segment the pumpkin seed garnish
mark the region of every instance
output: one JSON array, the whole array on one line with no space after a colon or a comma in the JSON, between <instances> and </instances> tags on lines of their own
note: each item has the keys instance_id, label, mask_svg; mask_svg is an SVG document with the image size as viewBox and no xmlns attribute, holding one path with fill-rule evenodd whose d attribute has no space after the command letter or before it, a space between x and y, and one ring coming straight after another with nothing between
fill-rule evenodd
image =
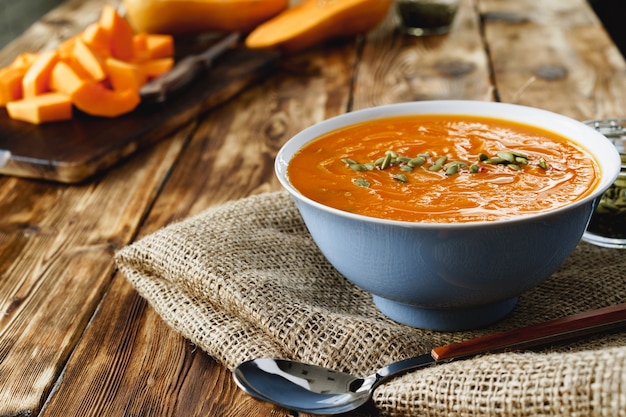
<instances>
[{"instance_id":1,"label":"pumpkin seed garnish","mask_svg":"<svg viewBox=\"0 0 626 417\"><path fill-rule=\"evenodd\" d=\"M383 170L390 166L392 159L392 155L387 151L385 156L380 166L380 169Z\"/></svg>"},{"instance_id":2,"label":"pumpkin seed garnish","mask_svg":"<svg viewBox=\"0 0 626 417\"><path fill-rule=\"evenodd\" d=\"M508 151L500 151L502 152L497 152L497 156L503 160L507 162L511 163L515 161L515 155L512 153Z\"/></svg>"},{"instance_id":3,"label":"pumpkin seed garnish","mask_svg":"<svg viewBox=\"0 0 626 417\"><path fill-rule=\"evenodd\" d=\"M349 166L352 170L357 171L363 171L367 169L363 166L364 165L357 163L353 163L355 164L350 164Z\"/></svg>"},{"instance_id":4,"label":"pumpkin seed garnish","mask_svg":"<svg viewBox=\"0 0 626 417\"><path fill-rule=\"evenodd\" d=\"M418 157L410 159L407 163L409 166L414 167L418 167L422 165L426 162L426 158L422 156L418 156Z\"/></svg>"},{"instance_id":5,"label":"pumpkin seed garnish","mask_svg":"<svg viewBox=\"0 0 626 417\"><path fill-rule=\"evenodd\" d=\"M457 174L459 171L459 164L452 164L448 166L445 171L445 174L449 176Z\"/></svg>"},{"instance_id":6,"label":"pumpkin seed garnish","mask_svg":"<svg viewBox=\"0 0 626 417\"><path fill-rule=\"evenodd\" d=\"M470 164L464 161L454 161L448 162L448 156L444 155L437 158L425 167L428 171L435 172L443 171L447 177L463 172L475 174L489 171L485 167L481 167L481 163L493 165L503 165L511 170L520 171L530 163L528 155L514 150L498 151L494 157L483 153L478 154L476 162ZM400 171L408 173L412 172L417 168L426 164L432 157L430 153L420 153L415 158L400 154L392 150L387 150L382 157L377 158L374 162L360 163L350 158L344 158L340 160L353 170L359 172L363 171L382 170L397 166ZM409 178L403 173L390 175L394 179L401 182L408 182ZM370 183L364 178L353 179L354 184L364 187L369 187ZM540 158L535 164L547 171L548 165L544 158Z\"/></svg>"},{"instance_id":7,"label":"pumpkin seed garnish","mask_svg":"<svg viewBox=\"0 0 626 417\"><path fill-rule=\"evenodd\" d=\"M356 178L352 180L354 184L361 187L368 188L370 187L370 182L363 178Z\"/></svg>"},{"instance_id":8,"label":"pumpkin seed garnish","mask_svg":"<svg viewBox=\"0 0 626 417\"><path fill-rule=\"evenodd\" d=\"M395 174L391 176L393 177L392 178L396 180L404 183L408 182L408 179L406 175L402 174Z\"/></svg>"}]
</instances>

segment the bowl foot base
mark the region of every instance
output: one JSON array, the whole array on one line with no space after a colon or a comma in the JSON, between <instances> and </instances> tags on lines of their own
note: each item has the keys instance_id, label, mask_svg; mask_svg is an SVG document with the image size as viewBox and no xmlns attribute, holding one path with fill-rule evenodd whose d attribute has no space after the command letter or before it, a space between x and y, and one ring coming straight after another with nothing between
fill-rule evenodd
<instances>
[{"instance_id":1,"label":"bowl foot base","mask_svg":"<svg viewBox=\"0 0 626 417\"><path fill-rule=\"evenodd\" d=\"M502 319L510 313L516 305L518 298L516 297L499 302L480 306L456 309L443 309L423 308L379 297L373 296L374 301L379 310L394 321L413 327L441 331L457 331L474 329L484 327Z\"/></svg>"}]
</instances>

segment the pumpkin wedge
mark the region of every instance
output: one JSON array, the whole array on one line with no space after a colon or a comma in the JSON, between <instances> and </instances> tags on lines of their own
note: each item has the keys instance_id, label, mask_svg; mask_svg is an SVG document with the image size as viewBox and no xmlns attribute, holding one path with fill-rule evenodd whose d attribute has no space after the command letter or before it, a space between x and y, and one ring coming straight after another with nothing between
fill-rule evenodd
<instances>
[{"instance_id":1,"label":"pumpkin wedge","mask_svg":"<svg viewBox=\"0 0 626 417\"><path fill-rule=\"evenodd\" d=\"M106 117L116 117L134 110L140 102L140 96L138 91L133 89L119 90L114 90L107 88L102 84L91 80L87 80L74 90L70 97L72 102L77 108L85 113L95 116Z\"/></svg>"},{"instance_id":2,"label":"pumpkin wedge","mask_svg":"<svg viewBox=\"0 0 626 417\"><path fill-rule=\"evenodd\" d=\"M152 33L163 33L175 35L204 33L209 32L248 32L261 23L278 14L288 6L290 0L124 0L126 11L126 16L137 34L143 32Z\"/></svg>"},{"instance_id":3,"label":"pumpkin wedge","mask_svg":"<svg viewBox=\"0 0 626 417\"><path fill-rule=\"evenodd\" d=\"M316 0L303 0L302 2L260 25L247 36L245 43L248 48L277 48L287 52L296 52L331 39L343 37L348 37L367 32L380 23L386 15L393 0L328 0L324 1Z\"/></svg>"},{"instance_id":4,"label":"pumpkin wedge","mask_svg":"<svg viewBox=\"0 0 626 417\"><path fill-rule=\"evenodd\" d=\"M23 93L23 97L32 97L49 91L49 84L50 74L53 68L58 61L59 57L57 51L45 51L38 55L38 56L26 72L22 81Z\"/></svg>"},{"instance_id":5,"label":"pumpkin wedge","mask_svg":"<svg viewBox=\"0 0 626 417\"><path fill-rule=\"evenodd\" d=\"M72 103L69 97L65 94L54 92L48 92L31 97L9 102L6 105L7 112L12 119L19 120L35 124L40 124L46 122L65 120L71 119L72 115Z\"/></svg>"}]
</instances>

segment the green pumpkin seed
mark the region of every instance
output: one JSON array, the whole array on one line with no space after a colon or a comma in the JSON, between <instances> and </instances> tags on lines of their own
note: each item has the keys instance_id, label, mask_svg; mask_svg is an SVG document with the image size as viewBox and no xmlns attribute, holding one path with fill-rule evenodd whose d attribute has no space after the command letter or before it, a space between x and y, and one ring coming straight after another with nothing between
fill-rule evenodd
<instances>
[{"instance_id":1,"label":"green pumpkin seed","mask_svg":"<svg viewBox=\"0 0 626 417\"><path fill-rule=\"evenodd\" d=\"M506 160L500 157L492 157L485 160L484 161L485 163L492 164L501 164L507 162Z\"/></svg>"},{"instance_id":2,"label":"green pumpkin seed","mask_svg":"<svg viewBox=\"0 0 626 417\"><path fill-rule=\"evenodd\" d=\"M357 164L357 162L349 158L342 158L341 161L346 164L348 165L352 165Z\"/></svg>"},{"instance_id":3,"label":"green pumpkin seed","mask_svg":"<svg viewBox=\"0 0 626 417\"><path fill-rule=\"evenodd\" d=\"M383 161L380 166L380 169L385 169L390 166L392 159L392 158L391 154L387 153L386 154L383 160Z\"/></svg>"},{"instance_id":4,"label":"green pumpkin seed","mask_svg":"<svg viewBox=\"0 0 626 417\"><path fill-rule=\"evenodd\" d=\"M500 151L502 152L497 152L497 156L507 162L511 163L515 161L515 157L511 152L505 151Z\"/></svg>"},{"instance_id":5,"label":"green pumpkin seed","mask_svg":"<svg viewBox=\"0 0 626 417\"><path fill-rule=\"evenodd\" d=\"M450 164L445 171L445 174L449 176L457 174L459 171L459 164Z\"/></svg>"},{"instance_id":6,"label":"green pumpkin seed","mask_svg":"<svg viewBox=\"0 0 626 417\"><path fill-rule=\"evenodd\" d=\"M424 157L415 157L417 158L413 158L407 162L408 165L412 167L418 167L424 164L426 160Z\"/></svg>"},{"instance_id":7,"label":"green pumpkin seed","mask_svg":"<svg viewBox=\"0 0 626 417\"><path fill-rule=\"evenodd\" d=\"M363 178L356 178L352 180L354 184L361 187L368 188L370 187L370 182Z\"/></svg>"},{"instance_id":8,"label":"green pumpkin seed","mask_svg":"<svg viewBox=\"0 0 626 417\"><path fill-rule=\"evenodd\" d=\"M470 173L472 173L474 174L479 172L479 166L476 164L472 164L469 169Z\"/></svg>"},{"instance_id":9,"label":"green pumpkin seed","mask_svg":"<svg viewBox=\"0 0 626 417\"><path fill-rule=\"evenodd\" d=\"M434 165L441 165L445 164L448 159L448 156L443 156L439 158L434 162Z\"/></svg>"},{"instance_id":10,"label":"green pumpkin seed","mask_svg":"<svg viewBox=\"0 0 626 417\"><path fill-rule=\"evenodd\" d=\"M404 183L408 182L408 179L406 175L402 174L395 174L391 176L393 177L392 178L396 180Z\"/></svg>"}]
</instances>

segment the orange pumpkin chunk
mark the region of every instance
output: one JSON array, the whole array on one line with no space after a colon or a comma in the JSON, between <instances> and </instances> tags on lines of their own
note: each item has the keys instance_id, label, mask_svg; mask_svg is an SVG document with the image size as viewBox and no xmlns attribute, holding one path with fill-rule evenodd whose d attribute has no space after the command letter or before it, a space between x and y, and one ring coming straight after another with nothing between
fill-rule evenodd
<instances>
[{"instance_id":1,"label":"orange pumpkin chunk","mask_svg":"<svg viewBox=\"0 0 626 417\"><path fill-rule=\"evenodd\" d=\"M130 89L139 90L146 81L146 77L139 67L138 65L118 60L114 58L108 58L105 62L106 69L108 74L108 78L114 90L123 90Z\"/></svg>"},{"instance_id":2,"label":"orange pumpkin chunk","mask_svg":"<svg viewBox=\"0 0 626 417\"><path fill-rule=\"evenodd\" d=\"M89 46L103 56L107 57L110 53L109 47L110 41L109 37L106 31L96 22L90 24L85 28L81 34L81 39Z\"/></svg>"},{"instance_id":3,"label":"orange pumpkin chunk","mask_svg":"<svg viewBox=\"0 0 626 417\"><path fill-rule=\"evenodd\" d=\"M127 61L132 60L134 56L134 42L133 44L134 31L128 22L121 16L117 12L111 5L105 4L103 7L100 18L98 22L109 38L111 55L115 58Z\"/></svg>"},{"instance_id":4,"label":"orange pumpkin chunk","mask_svg":"<svg viewBox=\"0 0 626 417\"><path fill-rule=\"evenodd\" d=\"M17 100L22 98L22 81L27 68L21 67L7 67L0 69L0 106L4 106L11 101Z\"/></svg>"},{"instance_id":5,"label":"orange pumpkin chunk","mask_svg":"<svg viewBox=\"0 0 626 417\"><path fill-rule=\"evenodd\" d=\"M174 63L174 58L158 58L156 59L149 60L140 64L141 70L148 79L155 78L167 72L173 67Z\"/></svg>"},{"instance_id":6,"label":"orange pumpkin chunk","mask_svg":"<svg viewBox=\"0 0 626 417\"><path fill-rule=\"evenodd\" d=\"M23 91L23 97L27 98L35 96L49 91L49 80L52 69L58 60L58 55L56 51L47 51L41 53L25 73L22 83Z\"/></svg>"},{"instance_id":7,"label":"orange pumpkin chunk","mask_svg":"<svg viewBox=\"0 0 626 417\"><path fill-rule=\"evenodd\" d=\"M41 123L71 119L72 115L72 103L69 97L63 94L55 92L49 92L32 97L10 102L6 104L7 112L12 119L19 120L35 124L41 124Z\"/></svg>"},{"instance_id":8,"label":"orange pumpkin chunk","mask_svg":"<svg viewBox=\"0 0 626 417\"><path fill-rule=\"evenodd\" d=\"M91 48L81 39L77 39L74 43L73 57L88 74L96 81L101 81L106 78L106 74L103 59L96 51Z\"/></svg>"},{"instance_id":9,"label":"orange pumpkin chunk","mask_svg":"<svg viewBox=\"0 0 626 417\"><path fill-rule=\"evenodd\" d=\"M27 53L22 53L17 56L10 65L12 67L17 67L28 68L34 63L38 56L38 55L39 54L26 52Z\"/></svg>"},{"instance_id":10,"label":"orange pumpkin chunk","mask_svg":"<svg viewBox=\"0 0 626 417\"><path fill-rule=\"evenodd\" d=\"M173 57L174 53L174 40L171 35L163 34L146 34L146 50L148 51L150 59Z\"/></svg>"},{"instance_id":11,"label":"orange pumpkin chunk","mask_svg":"<svg viewBox=\"0 0 626 417\"><path fill-rule=\"evenodd\" d=\"M112 90L107 88L100 83L93 81L87 81L82 84L72 93L71 97L72 101L76 107L85 113L95 116L108 117L116 117L129 112L136 108L140 101L140 97L138 91L133 89L121 90Z\"/></svg>"},{"instance_id":12,"label":"orange pumpkin chunk","mask_svg":"<svg viewBox=\"0 0 626 417\"><path fill-rule=\"evenodd\" d=\"M57 91L69 96L85 82L86 78L81 76L71 65L64 61L60 61L54 67L51 74L50 85L53 91Z\"/></svg>"}]
</instances>

